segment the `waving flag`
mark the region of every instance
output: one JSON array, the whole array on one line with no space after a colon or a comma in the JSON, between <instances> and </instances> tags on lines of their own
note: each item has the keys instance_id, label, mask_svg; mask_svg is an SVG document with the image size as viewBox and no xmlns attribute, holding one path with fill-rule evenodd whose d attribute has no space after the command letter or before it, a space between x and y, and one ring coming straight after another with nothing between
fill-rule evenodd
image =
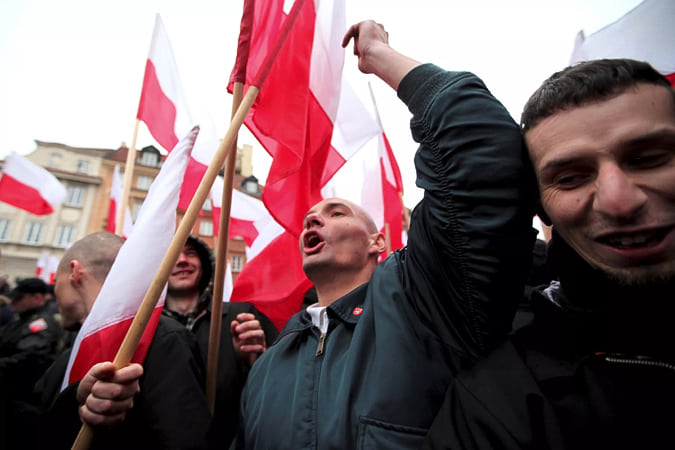
<instances>
[{"instance_id":1,"label":"waving flag","mask_svg":"<svg viewBox=\"0 0 675 450\"><path fill-rule=\"evenodd\" d=\"M304 214L322 198L321 191L344 163L381 130L342 76L344 53L341 42L345 29L344 0L325 1L297 0L288 16L283 12L283 0L259 1L245 1L237 60L230 79L230 90L236 81L255 86L266 56L279 39L287 18L297 17L285 40L254 105L244 122L273 159L263 194L264 204L271 215L269 226L253 244L247 263L235 282L232 301L250 301L281 329L290 316L299 310L305 293L312 285L303 272L298 240Z\"/></svg>"},{"instance_id":2,"label":"waving flag","mask_svg":"<svg viewBox=\"0 0 675 450\"><path fill-rule=\"evenodd\" d=\"M199 131L195 126L188 135L178 143L166 160L150 189L139 213L133 232L122 247L110 271L92 308L76 338L63 382L62 389L82 378L94 363L113 360L130 325L170 245L175 233L178 192L190 154ZM143 361L153 337L164 302L165 291L160 298L133 357L132 362Z\"/></svg>"},{"instance_id":3,"label":"waving flag","mask_svg":"<svg viewBox=\"0 0 675 450\"><path fill-rule=\"evenodd\" d=\"M49 284L54 284L55 275L60 261L60 258L53 255L47 251L43 251L37 261L35 275L46 283Z\"/></svg>"},{"instance_id":4,"label":"waving flag","mask_svg":"<svg viewBox=\"0 0 675 450\"><path fill-rule=\"evenodd\" d=\"M296 236L301 229L303 217L307 210L321 199L321 189L335 173L367 140L358 139L374 131L363 128L370 122L360 120L362 114L360 102L354 103L354 98L343 86L342 73L344 54L341 42L346 27L345 23L344 0L320 1L308 0L293 6L302 8L281 49L279 56L271 67L267 80L245 122L247 126L273 158L263 194L263 201L272 215L286 229ZM230 81L239 81L244 66L246 84L255 84L257 74L269 49L274 46L286 16L283 10L284 0L257 1L253 6L245 5L241 31L250 30L248 59L244 62L238 59ZM351 127L342 126L340 121L349 121Z\"/></svg>"},{"instance_id":5,"label":"waving flag","mask_svg":"<svg viewBox=\"0 0 675 450\"><path fill-rule=\"evenodd\" d=\"M118 214L118 208L122 203L122 183L118 165L115 165L111 185L109 206L106 224L106 231L113 233L115 233ZM127 206L124 216L124 225L122 229L122 235L124 238L128 238L132 230L133 226L131 213Z\"/></svg>"},{"instance_id":6,"label":"waving flag","mask_svg":"<svg viewBox=\"0 0 675 450\"><path fill-rule=\"evenodd\" d=\"M675 2L671 0L645 0L618 20L606 26L597 32L585 37L583 31L578 32L570 64L587 60L606 58L629 58L647 62L670 80L671 84L675 84L675 27L673 23L675 16Z\"/></svg>"},{"instance_id":7,"label":"waving flag","mask_svg":"<svg viewBox=\"0 0 675 450\"><path fill-rule=\"evenodd\" d=\"M374 164L365 165L364 169L365 173L362 194L361 206L370 213L378 227L388 237L387 253L394 251L404 246L402 225L403 221L403 208L401 197L403 191L400 171L385 133L383 132L377 137L377 157Z\"/></svg>"},{"instance_id":8,"label":"waving flag","mask_svg":"<svg viewBox=\"0 0 675 450\"><path fill-rule=\"evenodd\" d=\"M178 141L178 136L185 136L195 123L188 101L184 93L171 43L160 16L157 14L148 58L146 62L142 92L137 114L137 118L145 123L148 129L157 142L169 153ZM198 116L201 129L187 166L182 184L178 206L183 209L187 209L216 150L219 142L216 130L209 116L201 111Z\"/></svg>"},{"instance_id":9,"label":"waving flag","mask_svg":"<svg viewBox=\"0 0 675 450\"><path fill-rule=\"evenodd\" d=\"M5 160L0 181L0 200L13 206L36 215L42 215L51 214L57 206L61 204L66 198L66 190L56 177L45 169L33 163L24 157L12 152Z\"/></svg>"}]
</instances>

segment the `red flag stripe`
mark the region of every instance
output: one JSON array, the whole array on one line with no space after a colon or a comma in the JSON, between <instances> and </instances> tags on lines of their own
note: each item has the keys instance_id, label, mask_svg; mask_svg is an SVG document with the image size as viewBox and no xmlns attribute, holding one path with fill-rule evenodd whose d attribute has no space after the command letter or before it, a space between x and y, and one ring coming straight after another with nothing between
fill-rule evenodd
<instances>
[{"instance_id":1,"label":"red flag stripe","mask_svg":"<svg viewBox=\"0 0 675 450\"><path fill-rule=\"evenodd\" d=\"M160 85L154 65L151 60L147 60L141 97L137 114L137 118L145 123L152 135L162 147L169 150L173 148L178 141L174 128L177 114L176 107L171 99L166 96Z\"/></svg>"},{"instance_id":2,"label":"red flag stripe","mask_svg":"<svg viewBox=\"0 0 675 450\"><path fill-rule=\"evenodd\" d=\"M0 200L11 205L29 212L36 215L42 215L51 214L54 210L51 204L43 198L39 191L33 187L18 180L5 172L0 180Z\"/></svg>"},{"instance_id":3,"label":"red flag stripe","mask_svg":"<svg viewBox=\"0 0 675 450\"><path fill-rule=\"evenodd\" d=\"M91 366L101 361L101 355L115 355L131 324L133 317L131 317L118 323L114 323L84 338L81 342L70 373L68 384L75 382L82 379ZM160 317L163 304L154 310L137 348L132 358L132 362L142 363L150 345Z\"/></svg>"}]
</instances>

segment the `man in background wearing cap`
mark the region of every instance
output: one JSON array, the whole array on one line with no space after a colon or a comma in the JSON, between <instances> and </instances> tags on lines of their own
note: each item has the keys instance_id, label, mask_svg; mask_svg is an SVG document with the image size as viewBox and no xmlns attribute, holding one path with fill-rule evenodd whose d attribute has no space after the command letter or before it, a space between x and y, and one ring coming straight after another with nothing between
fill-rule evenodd
<instances>
[{"instance_id":1,"label":"man in background wearing cap","mask_svg":"<svg viewBox=\"0 0 675 450\"><path fill-rule=\"evenodd\" d=\"M45 305L45 296L48 291L47 283L38 278L28 278L18 282L17 286L6 295L10 298L15 315L13 319L0 329L0 447L4 447L4 441L7 435L6 431L13 427L13 415L8 412L15 410L17 404L26 400L31 396L34 384L55 359L57 346L62 332L60 325Z\"/></svg>"},{"instance_id":2,"label":"man in background wearing cap","mask_svg":"<svg viewBox=\"0 0 675 450\"><path fill-rule=\"evenodd\" d=\"M213 439L224 447L228 446L233 439L238 426L240 395L251 365L258 355L274 342L278 333L272 322L251 304L240 302L226 303L222 305L221 341L219 346L218 369L216 383L216 398L212 430L214 434ZM163 314L177 320L194 333L199 344L200 354L205 364L208 360L208 352L211 316L210 305L212 297L213 255L206 243L197 237L190 236L180 254L168 280L168 287ZM248 337L247 342L234 343L230 324L234 321L242 324L248 334L237 336ZM255 342L253 346L247 346L246 352L240 351L240 344L249 344L251 334Z\"/></svg>"}]
</instances>

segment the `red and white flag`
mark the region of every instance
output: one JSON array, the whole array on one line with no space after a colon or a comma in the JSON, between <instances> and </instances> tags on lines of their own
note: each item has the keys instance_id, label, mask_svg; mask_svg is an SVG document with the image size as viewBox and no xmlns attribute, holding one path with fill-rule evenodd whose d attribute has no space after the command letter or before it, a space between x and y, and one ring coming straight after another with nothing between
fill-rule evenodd
<instances>
[{"instance_id":1,"label":"red and white flag","mask_svg":"<svg viewBox=\"0 0 675 450\"><path fill-rule=\"evenodd\" d=\"M584 36L583 30L579 32L575 40L575 44L570 63L603 58L628 58L647 62L670 80L671 84L675 84L675 27L673 23L675 16L675 2L671 0L645 0L618 20L606 26L600 30L588 36Z\"/></svg>"},{"instance_id":2,"label":"red and white flag","mask_svg":"<svg viewBox=\"0 0 675 450\"><path fill-rule=\"evenodd\" d=\"M190 109L190 103L185 95L174 56L173 49L161 17L157 13L149 53L146 65L142 90L137 114L137 118L146 124L147 128L158 143L169 153L178 141L178 136L185 136L196 122ZM187 209L219 144L218 136L212 120L205 113L199 111L200 132L191 155L182 184L178 206L182 209Z\"/></svg>"},{"instance_id":3,"label":"red and white flag","mask_svg":"<svg viewBox=\"0 0 675 450\"><path fill-rule=\"evenodd\" d=\"M133 232L122 246L112 267L90 312L77 335L63 381L62 389L82 378L94 363L113 360L166 253L175 234L178 193L188 160L200 127L194 127L188 135L178 143L166 160L151 186L139 213ZM142 362L154 335L164 302L165 290L159 300L132 359L133 362Z\"/></svg>"},{"instance_id":4,"label":"red and white flag","mask_svg":"<svg viewBox=\"0 0 675 450\"><path fill-rule=\"evenodd\" d=\"M374 164L364 164L364 181L362 192L361 206L370 213L381 232L385 233L388 239L388 251L394 251L404 246L403 233L403 208L401 198L403 189L400 171L389 142L384 132L377 137L377 157Z\"/></svg>"},{"instance_id":5,"label":"red and white flag","mask_svg":"<svg viewBox=\"0 0 675 450\"><path fill-rule=\"evenodd\" d=\"M60 260L61 259L53 255L47 251L43 251L37 261L35 275L46 283L49 284L54 284L55 276Z\"/></svg>"},{"instance_id":6,"label":"red and white flag","mask_svg":"<svg viewBox=\"0 0 675 450\"><path fill-rule=\"evenodd\" d=\"M119 166L115 164L111 186L109 207L106 225L106 230L112 233L116 233L116 222L118 215L118 208L122 203L122 194L123 190L121 177L119 171ZM128 207L127 208L124 215L124 224L122 230L122 237L128 238L133 228L131 213Z\"/></svg>"},{"instance_id":7,"label":"red and white flag","mask_svg":"<svg viewBox=\"0 0 675 450\"><path fill-rule=\"evenodd\" d=\"M283 43L279 54L269 69L269 74L245 122L247 126L273 158L263 194L263 201L270 212L284 228L297 235L301 231L303 217L309 208L322 199L321 190L335 173L366 142L356 138L372 131L363 129L369 122L361 120L360 106L343 86L342 70L345 52L340 43L346 27L344 0L324 1L295 1L290 17L297 11L297 18ZM284 0L258 1L248 10L246 4L241 30L250 30L248 58L243 62L239 56L231 77L231 82L240 81L244 66L246 85L257 85L259 73L265 70L264 61L270 48L274 47L287 16L283 9Z\"/></svg>"},{"instance_id":8,"label":"red and white flag","mask_svg":"<svg viewBox=\"0 0 675 450\"><path fill-rule=\"evenodd\" d=\"M305 292L311 285L302 270L297 238L283 229L268 212L261 200L233 189L229 233L230 238L242 237L245 241L247 261L234 284L229 281L231 287L229 292L227 278L222 299L230 298L234 301L245 301L253 304L273 322L280 330L290 316L299 310ZM218 220L221 206L223 179L217 176L211 192L213 205L214 229L218 229Z\"/></svg>"},{"instance_id":9,"label":"red and white flag","mask_svg":"<svg viewBox=\"0 0 675 450\"><path fill-rule=\"evenodd\" d=\"M33 163L24 157L12 152L5 160L0 181L0 200L13 206L36 215L43 215L50 214L66 199L66 190L56 177L44 168Z\"/></svg>"},{"instance_id":10,"label":"red and white flag","mask_svg":"<svg viewBox=\"0 0 675 450\"><path fill-rule=\"evenodd\" d=\"M263 194L264 203L274 219L266 233L258 238L251 249L252 254L235 282L232 300L251 302L281 329L291 315L299 311L305 293L312 285L303 272L298 237L305 213L322 198L321 190L346 161L381 130L364 109L358 97L343 78L344 50L340 44L346 27L344 0L326 1L296 1L288 15L283 11L284 0L245 2L237 60L229 82L241 82L261 88L258 97L244 123L273 158ZM267 53L277 45L280 38L285 38L278 56L270 67L265 66ZM286 20L292 17L296 19L286 36L280 36ZM259 86L258 79L269 68L269 73L263 86Z\"/></svg>"},{"instance_id":11,"label":"red and white flag","mask_svg":"<svg viewBox=\"0 0 675 450\"><path fill-rule=\"evenodd\" d=\"M229 238L242 238L246 243L248 247L252 246L259 233L254 223L264 218L270 217L262 202L256 198L233 189L232 194L229 230ZM220 226L220 219L222 200L223 186L224 182L222 177L218 176L215 180L210 193L212 205L212 213L214 228L214 233L216 236Z\"/></svg>"}]
</instances>

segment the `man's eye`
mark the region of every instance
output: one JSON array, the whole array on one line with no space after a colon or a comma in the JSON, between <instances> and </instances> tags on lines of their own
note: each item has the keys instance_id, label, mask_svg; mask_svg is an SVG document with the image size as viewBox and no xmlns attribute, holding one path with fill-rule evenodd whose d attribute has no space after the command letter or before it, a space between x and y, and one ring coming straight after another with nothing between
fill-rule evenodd
<instances>
[{"instance_id":1,"label":"man's eye","mask_svg":"<svg viewBox=\"0 0 675 450\"><path fill-rule=\"evenodd\" d=\"M670 152L651 152L634 156L628 160L628 166L632 169L637 169L639 170L656 168L668 163L673 159L673 154Z\"/></svg>"},{"instance_id":2,"label":"man's eye","mask_svg":"<svg viewBox=\"0 0 675 450\"><path fill-rule=\"evenodd\" d=\"M566 190L574 189L584 184L589 180L590 176L585 173L565 173L555 177L554 182L555 185L560 188Z\"/></svg>"},{"instance_id":3,"label":"man's eye","mask_svg":"<svg viewBox=\"0 0 675 450\"><path fill-rule=\"evenodd\" d=\"M345 214L339 211L336 211L332 212L331 216L335 217L336 216L344 216Z\"/></svg>"}]
</instances>

